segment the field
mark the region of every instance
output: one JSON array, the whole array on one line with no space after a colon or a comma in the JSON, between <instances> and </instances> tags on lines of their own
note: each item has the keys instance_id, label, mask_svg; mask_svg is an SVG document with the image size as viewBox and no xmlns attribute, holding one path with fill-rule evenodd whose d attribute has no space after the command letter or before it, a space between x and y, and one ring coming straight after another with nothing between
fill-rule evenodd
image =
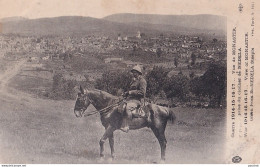
<instances>
[{"instance_id":1,"label":"field","mask_svg":"<svg viewBox=\"0 0 260 167\"><path fill-rule=\"evenodd\" d=\"M99 162L99 140L104 132L98 115L82 118L75 118L73 111L75 101L57 101L40 98L29 93L37 87L37 82L44 82L46 87L50 86L51 82L48 78L48 72L43 75L38 75L33 71L27 70L29 62L23 62L13 68L18 62L9 65L11 76L2 71L0 75L2 83L0 93L0 151L1 149L0 163L13 163L17 164L30 163L73 163L77 164L92 163L108 163L110 151L109 146L107 141L105 145L105 161ZM166 130L167 145L166 158L166 163L224 163L224 152L226 115L225 110L217 109L174 108L177 119L175 124L168 123ZM159 162L160 156L160 150L158 142L149 128L145 128L139 130L131 131L127 134L120 131L115 131L115 145L116 157L113 163L155 163ZM25 79L27 83L29 77L32 85L27 88L25 83L22 90L21 87ZM93 111L93 108L88 109Z\"/></svg>"}]
</instances>

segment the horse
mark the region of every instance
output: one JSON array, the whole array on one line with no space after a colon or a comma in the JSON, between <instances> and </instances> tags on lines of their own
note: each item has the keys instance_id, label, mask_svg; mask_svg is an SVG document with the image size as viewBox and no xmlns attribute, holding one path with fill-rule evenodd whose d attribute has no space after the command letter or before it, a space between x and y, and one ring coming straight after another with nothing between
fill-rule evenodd
<instances>
[{"instance_id":1,"label":"horse","mask_svg":"<svg viewBox=\"0 0 260 167\"><path fill-rule=\"evenodd\" d=\"M93 90L83 89L80 85L80 92L78 93L74 109L74 113L76 117L80 117L84 116L85 112L91 103L96 109L96 111L88 114L91 115L99 112L101 121L103 126L105 127L105 131L99 142L100 148L100 158L103 159L104 155L104 144L107 138L109 139L109 143L111 151L111 155L112 161L114 158L114 138L113 131L120 129L122 122L122 117L123 119L122 113L119 112L119 107L120 103L119 98L108 93L107 92L95 89ZM146 127L150 128L158 140L160 145L161 151L161 162L165 161L166 144L167 142L165 135L165 128L169 119L173 124L176 118L174 113L172 109L154 104L148 103L143 108L143 110L150 112L149 117L150 117L150 121L146 118L133 118L129 123L129 129L132 130L138 129Z\"/></svg>"}]
</instances>

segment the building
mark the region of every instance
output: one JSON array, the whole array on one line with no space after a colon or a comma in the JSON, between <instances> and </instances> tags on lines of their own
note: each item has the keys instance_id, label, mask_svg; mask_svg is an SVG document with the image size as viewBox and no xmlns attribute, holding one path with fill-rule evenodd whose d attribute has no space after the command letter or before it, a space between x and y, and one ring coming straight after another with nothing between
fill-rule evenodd
<instances>
[{"instance_id":1,"label":"building","mask_svg":"<svg viewBox=\"0 0 260 167\"><path fill-rule=\"evenodd\" d=\"M119 35L117 40L119 41L122 41L122 37L120 36Z\"/></svg>"},{"instance_id":2,"label":"building","mask_svg":"<svg viewBox=\"0 0 260 167\"><path fill-rule=\"evenodd\" d=\"M141 32L139 31L138 30L136 38L137 37L139 40L141 37Z\"/></svg>"},{"instance_id":3,"label":"building","mask_svg":"<svg viewBox=\"0 0 260 167\"><path fill-rule=\"evenodd\" d=\"M106 58L105 61L105 63L109 63L121 61L124 59L122 58Z\"/></svg>"}]
</instances>

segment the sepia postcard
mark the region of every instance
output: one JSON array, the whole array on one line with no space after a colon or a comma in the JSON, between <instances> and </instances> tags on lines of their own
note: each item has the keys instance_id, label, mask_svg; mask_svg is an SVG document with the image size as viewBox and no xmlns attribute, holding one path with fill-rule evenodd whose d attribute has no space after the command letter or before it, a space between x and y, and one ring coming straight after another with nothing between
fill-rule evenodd
<instances>
[{"instance_id":1,"label":"sepia postcard","mask_svg":"<svg viewBox=\"0 0 260 167\"><path fill-rule=\"evenodd\" d=\"M250 166L258 166L260 162L260 78L258 74L260 62L259 57L260 3L255 0L198 0L194 1L190 0L0 0L0 163L2 167L27 166L40 164L170 164L243 164Z\"/></svg>"}]
</instances>

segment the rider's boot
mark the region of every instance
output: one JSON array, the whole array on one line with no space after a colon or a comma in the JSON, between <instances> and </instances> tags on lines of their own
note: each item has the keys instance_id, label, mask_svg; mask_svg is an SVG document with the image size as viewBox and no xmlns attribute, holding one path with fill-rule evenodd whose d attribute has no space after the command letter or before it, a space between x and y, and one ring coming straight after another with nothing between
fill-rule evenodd
<instances>
[{"instance_id":1,"label":"rider's boot","mask_svg":"<svg viewBox=\"0 0 260 167\"><path fill-rule=\"evenodd\" d=\"M151 123L152 125L151 114L148 114L146 119L148 124L148 127L150 127Z\"/></svg>"},{"instance_id":2,"label":"rider's boot","mask_svg":"<svg viewBox=\"0 0 260 167\"><path fill-rule=\"evenodd\" d=\"M129 130L129 122L132 118L132 116L131 111L130 111L126 109L123 115L122 125L121 126L120 130L122 130L122 131L127 133Z\"/></svg>"},{"instance_id":3,"label":"rider's boot","mask_svg":"<svg viewBox=\"0 0 260 167\"><path fill-rule=\"evenodd\" d=\"M152 122L150 115L149 117L148 115L147 120L148 124L151 124Z\"/></svg>"}]
</instances>

